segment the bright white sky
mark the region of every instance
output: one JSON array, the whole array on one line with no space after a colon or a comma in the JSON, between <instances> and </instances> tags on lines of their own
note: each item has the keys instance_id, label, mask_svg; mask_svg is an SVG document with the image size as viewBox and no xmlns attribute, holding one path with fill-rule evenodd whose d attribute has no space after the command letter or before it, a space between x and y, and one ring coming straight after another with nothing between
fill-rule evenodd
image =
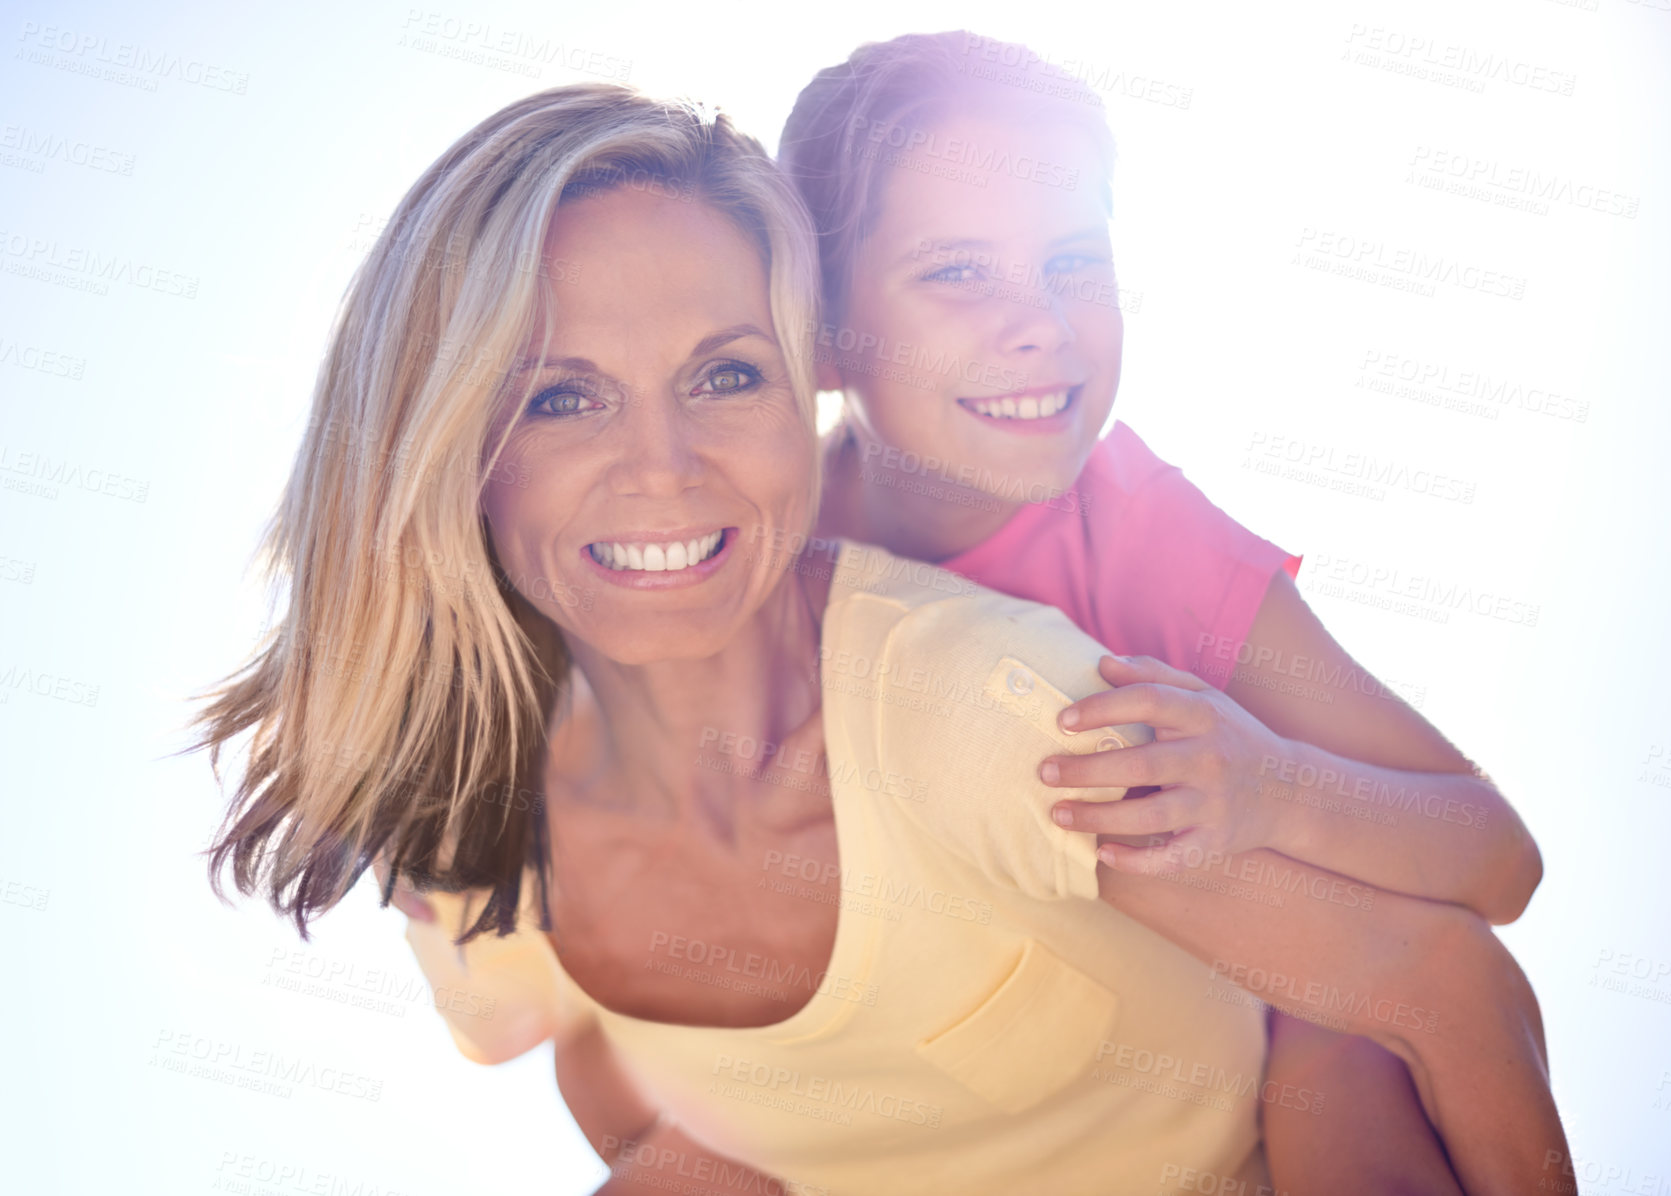
<instances>
[{"instance_id":1,"label":"bright white sky","mask_svg":"<svg viewBox=\"0 0 1671 1196\"><path fill-rule=\"evenodd\" d=\"M1083 6L841 2L815 25L808 5L450 4L122 5L7 1L0 29L0 744L0 932L12 965L0 999L11 1032L0 1189L38 1193L210 1191L245 1158L383 1192L591 1191L604 1175L557 1101L547 1049L491 1071L464 1062L423 1000L381 1013L275 987L286 967L382 969L417 976L396 917L363 892L326 920L309 948L259 906L217 907L196 859L221 805L205 759L176 759L185 698L241 660L264 617L260 593L241 573L286 475L335 303L377 224L424 167L463 130L514 97L593 76L480 48L510 33L628 64L635 85L715 101L771 146L800 84L860 42L957 23L1086 63L1105 80L1120 149L1115 240L1123 287L1135 298L1117 413L1242 522L1308 559L1301 582L1332 630L1497 779L1538 837L1547 877L1524 919L1502 930L1543 1001L1555 1081L1586 1193L1671 1192L1671 699L1665 690L1667 558L1671 189L1671 3L1628 0ZM382 1082L376 1103L307 1088L284 1101L153 1065L167 1034L292 1053ZM1519 299L1443 282L1428 296L1308 267L1300 247L1388 262L1404 250L1508 277ZM1469 504L1394 485L1378 500L1328 489L1354 455L1473 488ZM1462 410L1370 388L1379 366L1449 380L1439 403L1480 374L1552 410L1484 397ZM1429 598L1408 614L1372 606L1392 573L1507 601L1503 619ZM71 484L29 493L30 454L115 478L111 494ZM120 258L158 287L97 282L68 261L90 254ZM1454 54L1470 87L1414 77L1405 68ZM1505 206L1529 173L1557 189L1542 211ZM1326 484L1280 474L1286 453L1335 462ZM163 67L97 77L126 42ZM24 674L58 678L83 704L32 693ZM1447 194L1450 170L1472 175L1477 194Z\"/></svg>"}]
</instances>

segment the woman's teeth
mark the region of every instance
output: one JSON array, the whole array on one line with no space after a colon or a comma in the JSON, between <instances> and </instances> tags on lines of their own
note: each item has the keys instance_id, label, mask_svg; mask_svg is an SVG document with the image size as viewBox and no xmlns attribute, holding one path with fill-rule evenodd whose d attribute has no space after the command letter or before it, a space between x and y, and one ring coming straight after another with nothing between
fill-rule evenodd
<instances>
[{"instance_id":1,"label":"woman's teeth","mask_svg":"<svg viewBox=\"0 0 1671 1196\"><path fill-rule=\"evenodd\" d=\"M1069 388L1038 396L1027 396L1018 400L1013 398L972 400L971 405L977 413L995 418L1018 419L1026 420L1046 418L1057 413L1067 406L1069 399Z\"/></svg>"},{"instance_id":2,"label":"woman's teeth","mask_svg":"<svg viewBox=\"0 0 1671 1196\"><path fill-rule=\"evenodd\" d=\"M588 545L588 550L595 561L608 568L618 571L626 570L654 572L683 570L711 558L717 551L724 532L717 531L685 542L645 543L598 542Z\"/></svg>"}]
</instances>

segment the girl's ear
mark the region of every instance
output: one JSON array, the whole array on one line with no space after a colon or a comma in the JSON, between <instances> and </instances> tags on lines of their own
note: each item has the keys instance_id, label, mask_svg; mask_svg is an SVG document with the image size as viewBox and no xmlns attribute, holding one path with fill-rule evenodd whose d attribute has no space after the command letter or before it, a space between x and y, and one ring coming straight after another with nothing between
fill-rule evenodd
<instances>
[{"instance_id":1,"label":"girl's ear","mask_svg":"<svg viewBox=\"0 0 1671 1196\"><path fill-rule=\"evenodd\" d=\"M832 355L822 357L815 355L815 377L817 391L840 393L844 391L843 380Z\"/></svg>"}]
</instances>

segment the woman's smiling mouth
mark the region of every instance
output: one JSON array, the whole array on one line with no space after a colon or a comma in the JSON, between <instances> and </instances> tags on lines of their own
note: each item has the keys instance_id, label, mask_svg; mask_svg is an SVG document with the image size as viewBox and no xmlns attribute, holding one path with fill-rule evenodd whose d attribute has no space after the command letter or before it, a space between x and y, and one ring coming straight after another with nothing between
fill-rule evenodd
<instances>
[{"instance_id":1,"label":"woman's smiling mouth","mask_svg":"<svg viewBox=\"0 0 1671 1196\"><path fill-rule=\"evenodd\" d=\"M615 572L674 573L689 570L716 558L727 544L727 529L722 528L703 534L689 537L598 541L586 545L586 552L596 564Z\"/></svg>"}]
</instances>

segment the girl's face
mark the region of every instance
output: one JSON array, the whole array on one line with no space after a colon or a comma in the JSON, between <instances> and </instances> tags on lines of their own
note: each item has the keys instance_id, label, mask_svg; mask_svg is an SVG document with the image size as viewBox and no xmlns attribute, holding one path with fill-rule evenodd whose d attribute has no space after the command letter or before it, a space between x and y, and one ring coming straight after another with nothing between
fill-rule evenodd
<instances>
[{"instance_id":1,"label":"girl's face","mask_svg":"<svg viewBox=\"0 0 1671 1196\"><path fill-rule=\"evenodd\" d=\"M621 664L709 657L729 642L783 578L788 560L779 548L812 522L814 435L797 405L785 359L773 332L766 269L757 251L725 216L702 204L621 188L562 206L544 246L551 338L542 361L538 334L525 348L512 384L533 380L532 398L521 410L501 412L492 434L515 422L483 501L495 553L517 590L568 635Z\"/></svg>"},{"instance_id":2,"label":"girl's face","mask_svg":"<svg viewBox=\"0 0 1671 1196\"><path fill-rule=\"evenodd\" d=\"M847 312L819 337L823 384L829 387L832 359L859 438L862 463L877 465L902 459L878 455L889 448L944 462L935 475L1002 498L1040 500L1068 489L1079 474L1115 401L1123 335L1106 213L1098 196L1099 161L1089 134L1070 127L1029 128L1002 117L961 115L920 131L917 145L860 140L887 162L873 227L854 260Z\"/></svg>"}]
</instances>

